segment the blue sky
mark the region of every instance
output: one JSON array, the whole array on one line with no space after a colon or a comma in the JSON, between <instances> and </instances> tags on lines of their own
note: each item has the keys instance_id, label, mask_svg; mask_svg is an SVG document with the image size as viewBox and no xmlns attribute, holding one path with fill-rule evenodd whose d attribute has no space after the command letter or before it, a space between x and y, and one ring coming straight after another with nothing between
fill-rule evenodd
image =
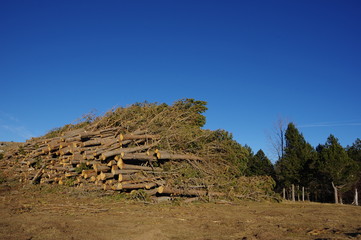
<instances>
[{"instance_id":1,"label":"blue sky","mask_svg":"<svg viewBox=\"0 0 361 240\"><path fill-rule=\"evenodd\" d=\"M115 106L126 106L133 103L147 101L171 104L175 101L184 98L193 98L208 102L206 129L224 129L233 133L235 140L242 144L248 144L255 151L261 148L272 158L268 136L279 118L293 121L312 145L323 144L330 133L334 134L344 146L352 144L361 134L361 80L361 1L256 1L63 1L14 1L0 2L0 141L23 141L29 137L42 135L51 129L72 122L83 115L95 109L101 114Z\"/></svg>"}]
</instances>

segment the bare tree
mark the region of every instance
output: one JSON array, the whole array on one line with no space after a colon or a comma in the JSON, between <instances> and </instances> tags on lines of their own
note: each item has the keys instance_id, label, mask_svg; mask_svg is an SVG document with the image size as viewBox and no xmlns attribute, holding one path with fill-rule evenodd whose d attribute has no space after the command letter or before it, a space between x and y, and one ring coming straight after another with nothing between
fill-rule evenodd
<instances>
[{"instance_id":1,"label":"bare tree","mask_svg":"<svg viewBox=\"0 0 361 240\"><path fill-rule=\"evenodd\" d=\"M271 134L269 134L268 138L272 149L276 156L277 156L278 160L283 158L284 154L285 144L285 133L287 126L289 122L286 120L280 117L274 125L274 129L273 127Z\"/></svg>"}]
</instances>

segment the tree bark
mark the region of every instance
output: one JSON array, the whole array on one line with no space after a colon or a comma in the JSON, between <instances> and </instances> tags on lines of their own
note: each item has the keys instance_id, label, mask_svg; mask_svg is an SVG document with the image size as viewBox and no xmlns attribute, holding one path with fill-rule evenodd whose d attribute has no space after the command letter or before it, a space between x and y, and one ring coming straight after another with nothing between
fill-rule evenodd
<instances>
[{"instance_id":1,"label":"tree bark","mask_svg":"<svg viewBox=\"0 0 361 240\"><path fill-rule=\"evenodd\" d=\"M110 172L111 168L105 165L98 164L94 164L93 167L93 169L97 172Z\"/></svg>"},{"instance_id":2,"label":"tree bark","mask_svg":"<svg viewBox=\"0 0 361 240\"><path fill-rule=\"evenodd\" d=\"M150 148L155 146L159 143L157 141L156 143L130 148L123 148L115 150L102 153L101 158L103 160L105 160L110 157L127 153L133 153L139 151L150 149Z\"/></svg>"},{"instance_id":3,"label":"tree bark","mask_svg":"<svg viewBox=\"0 0 361 240\"><path fill-rule=\"evenodd\" d=\"M181 189L173 188L166 186L162 186L158 187L158 193L163 194L177 195L190 196L223 196L226 194L222 193L214 192L210 192L202 190L185 189Z\"/></svg>"},{"instance_id":4,"label":"tree bark","mask_svg":"<svg viewBox=\"0 0 361 240\"><path fill-rule=\"evenodd\" d=\"M302 201L305 201L305 189L306 188L302 187Z\"/></svg>"},{"instance_id":5,"label":"tree bark","mask_svg":"<svg viewBox=\"0 0 361 240\"><path fill-rule=\"evenodd\" d=\"M117 166L121 169L132 169L136 170L153 171L162 171L163 169L158 167L154 167L142 166L138 165L126 164L121 160L119 160L117 164Z\"/></svg>"},{"instance_id":6,"label":"tree bark","mask_svg":"<svg viewBox=\"0 0 361 240\"><path fill-rule=\"evenodd\" d=\"M101 172L98 176L98 180L103 180L101 181L114 178L114 174L110 173Z\"/></svg>"},{"instance_id":7,"label":"tree bark","mask_svg":"<svg viewBox=\"0 0 361 240\"><path fill-rule=\"evenodd\" d=\"M39 181L43 173L43 171L45 167L45 165L43 165L36 174L33 179L32 178L31 184L35 184L39 183Z\"/></svg>"},{"instance_id":8,"label":"tree bark","mask_svg":"<svg viewBox=\"0 0 361 240\"><path fill-rule=\"evenodd\" d=\"M82 170L81 176L86 179L92 177L92 176L96 176L97 174L95 170Z\"/></svg>"},{"instance_id":9,"label":"tree bark","mask_svg":"<svg viewBox=\"0 0 361 240\"><path fill-rule=\"evenodd\" d=\"M355 190L355 200L354 201L356 206L358 206L359 205L358 200L358 191L356 187Z\"/></svg>"},{"instance_id":10,"label":"tree bark","mask_svg":"<svg viewBox=\"0 0 361 240\"><path fill-rule=\"evenodd\" d=\"M157 159L153 156L147 155L147 153L125 153L121 158L121 159L126 160L133 160L150 161L157 161Z\"/></svg>"},{"instance_id":11,"label":"tree bark","mask_svg":"<svg viewBox=\"0 0 361 240\"><path fill-rule=\"evenodd\" d=\"M335 204L338 204L339 203L338 198L338 192L337 188L332 181L332 186L334 190L334 192Z\"/></svg>"},{"instance_id":12,"label":"tree bark","mask_svg":"<svg viewBox=\"0 0 361 240\"><path fill-rule=\"evenodd\" d=\"M200 157L192 155L186 154L172 154L168 152L162 151L156 151L156 153L157 159L164 160L190 160L201 161L204 160Z\"/></svg>"},{"instance_id":13,"label":"tree bark","mask_svg":"<svg viewBox=\"0 0 361 240\"><path fill-rule=\"evenodd\" d=\"M134 184L120 183L116 185L115 190L132 189L150 189L158 185L155 183L149 182L151 183L142 183Z\"/></svg>"},{"instance_id":14,"label":"tree bark","mask_svg":"<svg viewBox=\"0 0 361 240\"><path fill-rule=\"evenodd\" d=\"M120 134L119 139L121 141L126 140L130 140L147 139L160 139L160 135L155 135L145 134L141 135L125 134L126 135Z\"/></svg>"}]
</instances>

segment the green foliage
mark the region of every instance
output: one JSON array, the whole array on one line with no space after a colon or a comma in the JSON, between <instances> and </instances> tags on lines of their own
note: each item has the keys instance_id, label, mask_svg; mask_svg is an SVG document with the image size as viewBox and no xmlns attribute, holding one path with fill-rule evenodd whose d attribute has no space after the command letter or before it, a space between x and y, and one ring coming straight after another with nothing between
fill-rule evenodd
<instances>
[{"instance_id":1,"label":"green foliage","mask_svg":"<svg viewBox=\"0 0 361 240\"><path fill-rule=\"evenodd\" d=\"M44 135L44 138L52 138L61 136L64 133L68 131L74 130L87 127L88 126L98 118L94 112L89 112L91 113L85 114L79 119L75 121L75 124L68 124L61 127L54 128Z\"/></svg>"},{"instance_id":2,"label":"green foliage","mask_svg":"<svg viewBox=\"0 0 361 240\"><path fill-rule=\"evenodd\" d=\"M3 153L0 153L0 160L3 159L4 155Z\"/></svg>"},{"instance_id":3,"label":"green foliage","mask_svg":"<svg viewBox=\"0 0 361 240\"><path fill-rule=\"evenodd\" d=\"M346 150L339 144L338 139L331 135L327 138L327 141L323 147L319 148L320 164L320 171L326 175L327 175L330 180L336 185L340 186L342 185L347 186L355 181L357 177L356 172L357 174L358 168L356 162L350 158L347 154Z\"/></svg>"},{"instance_id":4,"label":"green foliage","mask_svg":"<svg viewBox=\"0 0 361 240\"><path fill-rule=\"evenodd\" d=\"M239 199L262 200L260 199L267 200L275 200L279 201L279 197L275 194L274 189L276 183L272 177L268 176L260 176L244 177L244 176L236 179L230 180L227 185L223 186L228 193L228 197L232 199L238 198Z\"/></svg>"},{"instance_id":5,"label":"green foliage","mask_svg":"<svg viewBox=\"0 0 361 240\"><path fill-rule=\"evenodd\" d=\"M289 123L289 124L285 133L285 137L286 143L284 155L276 164L276 171L278 180L281 186L289 186L292 184L300 185L304 184L304 169L308 160L315 157L315 152L313 148L310 144L306 142L302 134L298 130L293 123Z\"/></svg>"},{"instance_id":6,"label":"green foliage","mask_svg":"<svg viewBox=\"0 0 361 240\"><path fill-rule=\"evenodd\" d=\"M135 190L131 191L129 195L127 195L127 199L131 200L140 201L149 202L150 200L149 196L144 190L140 189L139 190Z\"/></svg>"},{"instance_id":7,"label":"green foliage","mask_svg":"<svg viewBox=\"0 0 361 240\"><path fill-rule=\"evenodd\" d=\"M247 173L248 176L271 176L275 178L275 173L274 168L271 162L267 157L262 150L259 150L255 155L251 155L248 162Z\"/></svg>"},{"instance_id":8,"label":"green foliage","mask_svg":"<svg viewBox=\"0 0 361 240\"><path fill-rule=\"evenodd\" d=\"M75 180L74 178L68 178L64 181L64 185L70 187L74 186L76 181Z\"/></svg>"},{"instance_id":9,"label":"green foliage","mask_svg":"<svg viewBox=\"0 0 361 240\"><path fill-rule=\"evenodd\" d=\"M88 131L96 131L108 128L117 127L122 130L122 134L132 133L136 131L143 131L149 134L156 134L160 136L160 140L157 144L157 148L171 152L176 153L196 155L203 158L205 161L191 161L180 164L172 162L172 166L163 165L163 167L177 173L172 181L177 185L187 184L190 186L201 186L205 187L214 185L218 182L224 182L242 176L246 173L248 159L250 154L248 150L234 140L232 134L224 130L218 130L214 131L201 129L206 124L206 119L203 113L207 110L206 103L208 102L187 98L175 102L171 105L145 102L141 103L136 103L127 107L119 107L111 110L101 117L96 117L92 115L85 117L78 123L65 125L64 127L55 129L48 133L45 137L56 137L78 128L83 128ZM75 170L79 173L87 167L82 165Z\"/></svg>"},{"instance_id":10,"label":"green foliage","mask_svg":"<svg viewBox=\"0 0 361 240\"><path fill-rule=\"evenodd\" d=\"M228 166L228 173L239 176L244 174L247 164L248 151L233 139L232 134L223 130L210 131L201 129L207 119L202 115L207 109L205 101L200 101L192 99L183 99L175 102L173 105L143 102L145 103L137 103L125 108L120 107L106 113L104 117L98 118L92 124L98 129L109 127L121 126L129 132L132 132L140 129L144 129L151 133L161 135L161 140L158 146L161 149L175 152L195 154L203 157L213 162L219 162Z\"/></svg>"},{"instance_id":11,"label":"green foliage","mask_svg":"<svg viewBox=\"0 0 361 240\"><path fill-rule=\"evenodd\" d=\"M91 169L91 167L87 165L85 164L87 163L80 163L80 164L79 166L75 168L75 172L78 172L76 173L81 174L83 170L87 170Z\"/></svg>"},{"instance_id":12,"label":"green foliage","mask_svg":"<svg viewBox=\"0 0 361 240\"><path fill-rule=\"evenodd\" d=\"M204 101L199 101L192 99L183 99L174 103L174 107L188 112L192 112L195 114L191 115L193 116L186 121L191 125L202 127L203 127L206 122L206 118L201 114L204 113L207 109L206 104L208 103Z\"/></svg>"},{"instance_id":13,"label":"green foliage","mask_svg":"<svg viewBox=\"0 0 361 240\"><path fill-rule=\"evenodd\" d=\"M346 150L349 157L355 161L361 166L361 141L358 137L353 144L352 146L348 146Z\"/></svg>"},{"instance_id":14,"label":"green foliage","mask_svg":"<svg viewBox=\"0 0 361 240\"><path fill-rule=\"evenodd\" d=\"M26 155L26 151L24 150L23 146L19 146L18 150L18 154L22 156L25 156Z\"/></svg>"},{"instance_id":15,"label":"green foliage","mask_svg":"<svg viewBox=\"0 0 361 240\"><path fill-rule=\"evenodd\" d=\"M49 132L44 135L45 138L52 138L60 136L63 130L63 128L57 127L59 128L54 128L49 131Z\"/></svg>"}]
</instances>

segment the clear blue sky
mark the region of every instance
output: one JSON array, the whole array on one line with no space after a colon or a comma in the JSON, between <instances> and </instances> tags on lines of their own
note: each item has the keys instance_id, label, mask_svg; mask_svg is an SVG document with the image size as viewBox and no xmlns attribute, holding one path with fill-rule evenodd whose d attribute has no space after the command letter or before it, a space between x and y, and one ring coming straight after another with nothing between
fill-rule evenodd
<instances>
[{"instance_id":1,"label":"clear blue sky","mask_svg":"<svg viewBox=\"0 0 361 240\"><path fill-rule=\"evenodd\" d=\"M330 0L308 1L259 1L255 0L235 1L63 1L24 1L13 0L0 2L0 141L23 141L29 137L42 135L51 129L71 122L94 109L100 114L115 106L122 106L145 101L171 104L175 101L184 98L208 101L207 122L205 128L214 130L221 128L233 133L235 140L242 144L248 144L255 151L261 148L272 158L267 136L279 117L293 121L313 146L325 142L329 134L334 134L344 146L352 144L361 134L361 1L334 1Z\"/></svg>"}]
</instances>

